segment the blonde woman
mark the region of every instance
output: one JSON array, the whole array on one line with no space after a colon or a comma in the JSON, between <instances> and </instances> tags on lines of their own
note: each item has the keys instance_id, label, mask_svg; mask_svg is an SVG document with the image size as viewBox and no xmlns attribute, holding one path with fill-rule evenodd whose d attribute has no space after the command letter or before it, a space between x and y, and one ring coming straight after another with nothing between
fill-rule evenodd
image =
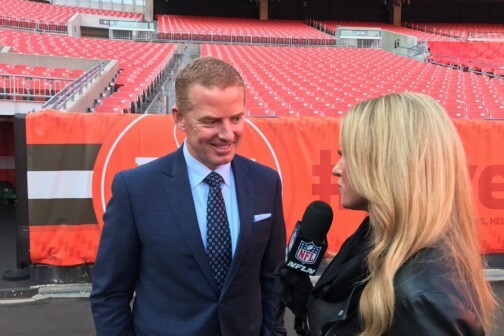
<instances>
[{"instance_id":1,"label":"blonde woman","mask_svg":"<svg viewBox=\"0 0 504 336\"><path fill-rule=\"evenodd\" d=\"M428 96L414 93L401 93L381 97L360 103L347 113L342 123L340 136L341 156L332 173L338 177L342 206L348 209L368 211L368 216L353 235L348 239L309 294L305 312L296 307L297 315L307 315L310 334L329 336L356 335L372 336L383 335L483 335L490 330L496 304L490 287L483 277L483 268L478 242L477 223L463 146L456 130L443 108ZM283 296L283 301L291 308Z\"/></svg>"}]
</instances>

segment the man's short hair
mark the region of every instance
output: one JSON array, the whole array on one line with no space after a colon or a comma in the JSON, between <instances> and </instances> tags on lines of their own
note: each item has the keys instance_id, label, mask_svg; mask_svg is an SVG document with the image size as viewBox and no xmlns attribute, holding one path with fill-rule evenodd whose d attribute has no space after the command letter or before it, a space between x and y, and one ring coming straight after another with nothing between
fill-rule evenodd
<instances>
[{"instance_id":1,"label":"man's short hair","mask_svg":"<svg viewBox=\"0 0 504 336\"><path fill-rule=\"evenodd\" d=\"M239 72L231 65L219 59L211 57L202 57L189 62L178 74L175 81L175 103L178 109L181 113L185 113L193 108L193 103L189 96L190 89L195 85L200 85L206 88L211 88L216 87L223 89L232 86L240 86L245 90L244 82Z\"/></svg>"}]
</instances>

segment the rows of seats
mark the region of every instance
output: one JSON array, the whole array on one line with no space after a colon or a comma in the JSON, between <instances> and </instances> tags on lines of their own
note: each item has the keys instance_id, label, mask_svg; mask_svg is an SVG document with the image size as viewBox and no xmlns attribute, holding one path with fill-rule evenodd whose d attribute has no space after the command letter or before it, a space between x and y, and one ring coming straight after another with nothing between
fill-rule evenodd
<instances>
[{"instance_id":1,"label":"rows of seats","mask_svg":"<svg viewBox=\"0 0 504 336\"><path fill-rule=\"evenodd\" d=\"M171 59L176 49L175 44L145 43L87 38L75 38L67 36L42 34L21 31L7 30L2 30L0 36L0 45L12 46L12 52L41 55L103 59L114 59L119 61L120 72L116 79L116 90L123 86L133 88L138 94L134 101L140 103L148 94L152 93L153 89L159 82L161 78L161 72Z\"/></svg>"},{"instance_id":2,"label":"rows of seats","mask_svg":"<svg viewBox=\"0 0 504 336\"><path fill-rule=\"evenodd\" d=\"M72 70L65 68L56 68L40 66L31 66L23 64L12 64L0 63L0 99L21 100L46 101L53 95L58 92L75 79L80 77L86 71L79 69Z\"/></svg>"},{"instance_id":3,"label":"rows of seats","mask_svg":"<svg viewBox=\"0 0 504 336\"><path fill-rule=\"evenodd\" d=\"M504 95L499 81L479 76L404 58L378 50L255 47L240 45L203 45L202 54L221 57L236 65L247 80L247 107L251 115L342 115L357 102L386 93L401 91L416 91L430 94L446 107L453 117L474 118L497 117L502 110ZM0 43L13 46L13 51L33 54L110 59L119 59L121 72L114 82L116 91L111 99L103 99L100 103L116 111L134 112L159 79L160 72L169 61L175 50L175 45L148 43L143 43L141 49L136 42L70 38L66 36L47 35L5 30L0 36ZM234 25L221 24L217 30L226 35ZM262 21L252 20L254 24L249 30L259 31ZM191 25L183 26L184 20L175 21L174 27L185 29ZM405 29L383 24L373 24L383 29ZM208 18L217 22L229 22L235 19ZM269 34L275 34L274 24L279 22L271 21ZM303 30L315 31L300 21ZM352 23L356 26L373 26L361 23ZM194 29L209 29L204 24ZM303 34L293 29L290 34Z\"/></svg>"},{"instance_id":4,"label":"rows of seats","mask_svg":"<svg viewBox=\"0 0 504 336\"><path fill-rule=\"evenodd\" d=\"M125 85L119 87L116 92L113 92L110 97L104 97L100 100L98 105L93 108L93 112L98 113L134 113L139 112L140 105L145 101L145 97L140 88L132 86Z\"/></svg>"},{"instance_id":5,"label":"rows of seats","mask_svg":"<svg viewBox=\"0 0 504 336\"><path fill-rule=\"evenodd\" d=\"M439 35L427 32L411 29L404 27L397 26L390 24L374 22L358 22L336 21L320 21L320 24L335 32L338 27L360 27L379 28L383 30L386 30L400 34L416 37L418 43L429 41L438 41L453 40L453 38L447 36Z\"/></svg>"},{"instance_id":6,"label":"rows of seats","mask_svg":"<svg viewBox=\"0 0 504 336\"><path fill-rule=\"evenodd\" d=\"M75 79L81 76L85 71L81 69L75 69L73 70L65 68L57 67L37 66L33 66L22 64L12 64L0 63L0 74L6 74L22 76L31 77L35 76L40 77L65 78Z\"/></svg>"},{"instance_id":7,"label":"rows of seats","mask_svg":"<svg viewBox=\"0 0 504 336\"><path fill-rule=\"evenodd\" d=\"M2 1L2 6L0 6L0 16L7 17L33 19L31 20L51 21L65 23L74 15L79 13L86 14L90 14L104 16L111 16L121 18L132 18L142 20L143 15L138 13L125 12L90 8L54 5L26 0L9 0L7 1Z\"/></svg>"},{"instance_id":8,"label":"rows of seats","mask_svg":"<svg viewBox=\"0 0 504 336\"><path fill-rule=\"evenodd\" d=\"M67 36L44 34L11 30L1 30L0 39L0 44L6 46L13 46L12 52L52 56L75 57L103 59L115 59L119 60L121 69L141 66L148 59L159 53L171 56L173 51L176 46L172 44L148 43L143 43L120 40L109 40L90 38L76 38Z\"/></svg>"},{"instance_id":9,"label":"rows of seats","mask_svg":"<svg viewBox=\"0 0 504 336\"><path fill-rule=\"evenodd\" d=\"M24 0L11 0L7 1L3 1L0 10L0 26L35 30L60 33L66 34L68 29L68 22L70 18L79 13L86 14L99 15L103 17L112 17L134 19L140 22L143 18L142 14L136 13L108 10L67 6L62 6Z\"/></svg>"},{"instance_id":10,"label":"rows of seats","mask_svg":"<svg viewBox=\"0 0 504 336\"><path fill-rule=\"evenodd\" d=\"M428 32L432 32L436 34L447 35L457 37L465 40L469 39L482 40L504 40L504 24L495 24L473 23L411 23L406 25L406 26L416 30Z\"/></svg>"},{"instance_id":11,"label":"rows of seats","mask_svg":"<svg viewBox=\"0 0 504 336\"><path fill-rule=\"evenodd\" d=\"M247 109L250 115L267 116L289 115L338 116L345 114L350 107L363 100L389 93L406 91L421 92L431 95L445 107L450 116L457 118L492 118L504 117L504 88L500 79L493 79L475 74L405 58L376 49L330 48L292 48L264 46L223 45L205 44L202 48L202 55L222 58L235 66L242 74L247 84Z\"/></svg>"},{"instance_id":12,"label":"rows of seats","mask_svg":"<svg viewBox=\"0 0 504 336\"><path fill-rule=\"evenodd\" d=\"M322 45L334 44L334 38L307 25L303 21L289 20L269 20L263 21L254 19L238 18L227 18L188 16L167 15L157 15L158 23L158 38L172 40L182 40L244 43Z\"/></svg>"}]
</instances>

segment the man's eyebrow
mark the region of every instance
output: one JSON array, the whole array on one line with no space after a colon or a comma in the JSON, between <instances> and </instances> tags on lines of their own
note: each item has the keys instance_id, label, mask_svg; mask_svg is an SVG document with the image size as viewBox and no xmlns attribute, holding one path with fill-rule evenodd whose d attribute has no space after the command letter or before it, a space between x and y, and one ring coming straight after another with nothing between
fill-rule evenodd
<instances>
[{"instance_id":1,"label":"man's eyebrow","mask_svg":"<svg viewBox=\"0 0 504 336\"><path fill-rule=\"evenodd\" d=\"M221 118L209 116L204 116L200 118L199 117L198 121L213 121L220 120Z\"/></svg>"}]
</instances>

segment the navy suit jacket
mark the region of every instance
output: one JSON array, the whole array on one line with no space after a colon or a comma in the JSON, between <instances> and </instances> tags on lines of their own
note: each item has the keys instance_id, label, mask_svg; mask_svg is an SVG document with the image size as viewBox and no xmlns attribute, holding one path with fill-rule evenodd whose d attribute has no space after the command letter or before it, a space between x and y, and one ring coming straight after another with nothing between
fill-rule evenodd
<instances>
[{"instance_id":1,"label":"navy suit jacket","mask_svg":"<svg viewBox=\"0 0 504 336\"><path fill-rule=\"evenodd\" d=\"M240 232L235 253L223 289L219 292L211 270L201 237L189 182L182 147L173 153L136 168L117 173L112 184L112 195L104 215L104 226L93 272L91 302L97 336L127 335L222 336L267 336L273 326L279 300L274 289L274 269L285 260L285 229L282 206L280 177L274 170L237 155L231 165L235 179L240 221ZM275 335L286 335L282 320L277 323ZM271 214L271 217L253 222L256 214ZM129 304L135 292L132 312Z\"/></svg>"}]
</instances>

